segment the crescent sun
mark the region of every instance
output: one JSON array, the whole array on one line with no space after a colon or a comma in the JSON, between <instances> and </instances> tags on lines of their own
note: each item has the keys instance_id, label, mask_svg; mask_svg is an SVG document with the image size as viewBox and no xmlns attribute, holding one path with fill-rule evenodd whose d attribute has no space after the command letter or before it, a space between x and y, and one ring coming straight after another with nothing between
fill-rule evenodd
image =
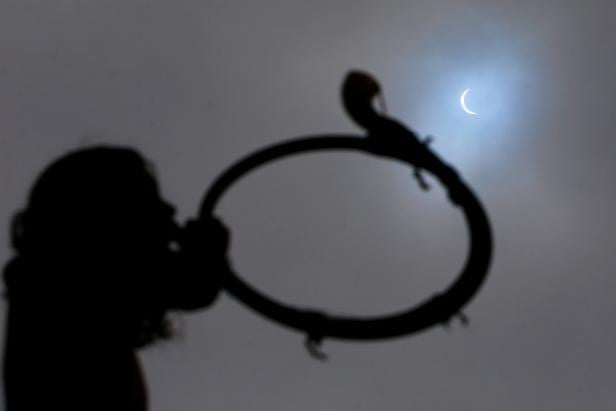
<instances>
[{"instance_id":1,"label":"crescent sun","mask_svg":"<svg viewBox=\"0 0 616 411\"><path fill-rule=\"evenodd\" d=\"M467 113L471 115L475 115L478 113L474 112L467 107L465 100L467 94L470 90L470 88L464 91L460 98L460 103L463 110Z\"/></svg>"}]
</instances>

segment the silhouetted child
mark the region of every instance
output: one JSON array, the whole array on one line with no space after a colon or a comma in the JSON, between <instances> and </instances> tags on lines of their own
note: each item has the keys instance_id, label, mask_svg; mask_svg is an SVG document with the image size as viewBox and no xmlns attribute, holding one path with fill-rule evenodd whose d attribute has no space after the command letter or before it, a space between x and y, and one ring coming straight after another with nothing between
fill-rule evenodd
<instances>
[{"instance_id":1,"label":"silhouetted child","mask_svg":"<svg viewBox=\"0 0 616 411\"><path fill-rule=\"evenodd\" d=\"M228 233L220 221L191 222L181 229L173 220L174 209L160 197L156 181L149 164L135 150L113 147L96 147L70 153L56 161L43 172L32 189L26 209L17 214L13 222L12 239L15 255L5 268L8 310L4 365L4 377L7 411L64 410L147 410L147 399L143 375L136 354L137 349L171 336L172 331L166 317L170 309L192 310L209 306L219 293L223 277L228 271L226 253L228 242Z\"/></svg>"}]
</instances>

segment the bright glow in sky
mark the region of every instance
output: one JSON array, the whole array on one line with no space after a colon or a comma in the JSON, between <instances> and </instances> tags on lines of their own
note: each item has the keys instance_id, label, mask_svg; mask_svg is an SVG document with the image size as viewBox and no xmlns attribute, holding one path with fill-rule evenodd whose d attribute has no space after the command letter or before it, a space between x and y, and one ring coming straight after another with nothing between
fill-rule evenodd
<instances>
[{"instance_id":1,"label":"bright glow in sky","mask_svg":"<svg viewBox=\"0 0 616 411\"><path fill-rule=\"evenodd\" d=\"M485 167L487 162L503 156L516 144L516 133L524 129L521 119L525 118L529 106L520 101L523 97L532 98L532 95L522 96L521 83L528 74L523 63L510 56L505 59L487 55L484 61L455 66L446 64L446 60L439 65L440 69L431 71L424 80L430 84L420 93L409 93L402 98L407 108L397 117L411 126L421 135L430 134L435 137L434 147L450 162L469 172ZM471 88L466 97L467 106L478 115L468 115L460 106L460 97L465 90ZM390 107L390 111L396 113L396 107Z\"/></svg>"}]
</instances>

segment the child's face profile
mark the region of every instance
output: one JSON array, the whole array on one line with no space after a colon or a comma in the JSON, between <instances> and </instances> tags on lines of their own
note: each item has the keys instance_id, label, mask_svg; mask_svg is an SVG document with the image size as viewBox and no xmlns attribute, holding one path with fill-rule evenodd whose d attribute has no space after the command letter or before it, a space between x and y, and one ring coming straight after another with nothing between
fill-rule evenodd
<instances>
[{"instance_id":1,"label":"child's face profile","mask_svg":"<svg viewBox=\"0 0 616 411\"><path fill-rule=\"evenodd\" d=\"M175 212L175 208L161 197L157 182L153 174L148 170L144 168L143 178L142 182L137 183L135 190L144 190L133 200L139 205L131 208L133 215L129 217L128 225L132 226L136 233L141 237L141 241L147 243L151 242L152 246L156 248L161 247L168 249L173 242L177 240L179 228L174 218ZM134 220L134 224L131 224L130 219Z\"/></svg>"}]
</instances>

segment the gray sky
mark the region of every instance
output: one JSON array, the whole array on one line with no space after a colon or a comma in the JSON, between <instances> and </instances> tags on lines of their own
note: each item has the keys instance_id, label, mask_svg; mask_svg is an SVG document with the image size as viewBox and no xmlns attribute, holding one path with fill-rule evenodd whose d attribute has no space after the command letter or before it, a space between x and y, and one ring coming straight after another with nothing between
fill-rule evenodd
<instances>
[{"instance_id":1,"label":"gray sky","mask_svg":"<svg viewBox=\"0 0 616 411\"><path fill-rule=\"evenodd\" d=\"M359 68L373 72L383 83L390 113L423 135L435 135L434 149L455 166L483 200L493 223L496 251L488 282L467 310L472 326L432 330L414 337L374 343L324 342L331 360L324 364L310 359L303 347L303 336L262 319L225 295L210 311L181 317L182 337L143 352L153 410L500 410L613 410L616 406L613 390L616 361L613 259L615 147L612 138L616 117L611 100L616 92L615 5L614 1L489 1L485 0L379 1L185 1L4 0L0 5L0 180L0 261L10 258L7 223L42 167L66 150L103 142L135 146L156 163L165 196L178 206L180 218L194 215L205 188L227 165L255 149L302 134L358 131L342 113L338 88L347 69ZM410 306L450 284L464 260L467 242L462 216L447 203L441 188L422 194L406 167L358 155L332 153L295 158L263 169L240 182L222 201L219 213L233 230L232 254L236 269L261 289L285 301L344 313L379 314ZM466 116L457 103L460 93L471 87L467 102L479 116Z\"/></svg>"}]
</instances>

